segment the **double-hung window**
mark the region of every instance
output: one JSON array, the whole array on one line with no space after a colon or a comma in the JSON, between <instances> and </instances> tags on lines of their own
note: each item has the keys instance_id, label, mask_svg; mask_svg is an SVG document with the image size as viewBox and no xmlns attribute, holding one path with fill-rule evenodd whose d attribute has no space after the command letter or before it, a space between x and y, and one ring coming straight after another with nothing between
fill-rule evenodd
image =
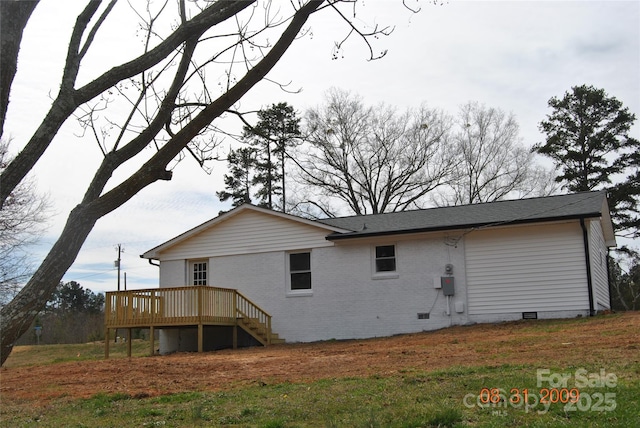
<instances>
[{"instance_id":1,"label":"double-hung window","mask_svg":"<svg viewBox=\"0 0 640 428\"><path fill-rule=\"evenodd\" d=\"M307 291L311 291L312 287L311 264L311 253L309 252L288 253L288 262L289 290L292 292Z\"/></svg>"},{"instance_id":2,"label":"double-hung window","mask_svg":"<svg viewBox=\"0 0 640 428\"><path fill-rule=\"evenodd\" d=\"M396 272L396 260L395 245L385 245L381 246L375 246L375 273L386 272Z\"/></svg>"},{"instance_id":3,"label":"double-hung window","mask_svg":"<svg viewBox=\"0 0 640 428\"><path fill-rule=\"evenodd\" d=\"M372 279L387 279L398 278L397 259L397 250L396 245L390 244L392 245L380 245L372 247Z\"/></svg>"}]
</instances>

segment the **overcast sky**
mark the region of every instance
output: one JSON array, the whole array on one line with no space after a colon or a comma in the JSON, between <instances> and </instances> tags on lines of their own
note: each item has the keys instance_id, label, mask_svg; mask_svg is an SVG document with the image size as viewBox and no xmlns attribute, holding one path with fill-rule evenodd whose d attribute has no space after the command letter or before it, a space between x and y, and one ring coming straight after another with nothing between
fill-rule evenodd
<instances>
[{"instance_id":1,"label":"overcast sky","mask_svg":"<svg viewBox=\"0 0 640 428\"><path fill-rule=\"evenodd\" d=\"M402 7L400 0L364 1L363 14L373 15L375 22L395 25L393 35L376 41L376 50L389 49L385 59L369 62L366 47L354 38L337 61L331 58L333 42L344 28L337 28L331 13L316 14L310 22L314 36L298 40L268 77L301 89L299 94L284 93L272 85L261 83L241 102L244 110L254 109L285 100L301 112L322 102L323 93L332 86L358 92L368 104L385 102L402 109L426 103L454 114L462 103L476 101L514 113L521 128L521 138L527 146L543 140L537 125L549 112L546 101L584 83L603 89L617 98L634 113L640 116L640 1L450 1L441 6L419 2L422 10L414 15ZM185 161L176 168L172 182L156 182L115 212L100 220L63 281L74 280L96 292L116 290L116 244L124 244L123 265L129 288L157 287L158 270L138 255L211 218L230 206L219 202L214 193L223 188L224 163L216 164L211 176L201 171L194 162ZM55 96L71 27L84 2L40 1L24 34L16 78L13 85L4 135L13 137L16 151L30 136L50 105L49 94ZM34 256L42 258L57 238L70 210L81 200L87 182L102 158L96 144L78 136L75 124L67 122L34 172L40 189L49 194L54 204L48 230ZM126 2L120 2L113 13L109 36L123 47L136 30ZM140 53L108 48L86 58L86 66L99 70ZM632 136L640 138L639 126L636 122Z\"/></svg>"}]
</instances>

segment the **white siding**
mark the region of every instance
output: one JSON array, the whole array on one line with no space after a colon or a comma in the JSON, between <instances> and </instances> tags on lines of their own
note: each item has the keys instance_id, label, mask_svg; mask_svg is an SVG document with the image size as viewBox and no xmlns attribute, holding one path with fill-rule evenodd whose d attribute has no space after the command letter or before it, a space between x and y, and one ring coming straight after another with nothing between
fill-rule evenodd
<instances>
[{"instance_id":1,"label":"white siding","mask_svg":"<svg viewBox=\"0 0 640 428\"><path fill-rule=\"evenodd\" d=\"M160 260L192 259L206 257L242 254L252 254L280 250L289 250L330 246L334 244L324 238L330 233L327 229L312 226L274 216L247 210L236 215L195 236L160 253Z\"/></svg>"},{"instance_id":2,"label":"white siding","mask_svg":"<svg viewBox=\"0 0 640 428\"><path fill-rule=\"evenodd\" d=\"M610 309L609 289L607 271L607 251L603 236L601 224L599 220L592 220L589 225L590 253L592 272L592 281L594 292L594 309L599 310Z\"/></svg>"},{"instance_id":3,"label":"white siding","mask_svg":"<svg viewBox=\"0 0 640 428\"><path fill-rule=\"evenodd\" d=\"M474 231L465 237L465 249L469 314L476 315L518 313L528 311L544 312L585 310L589 308L586 268L582 232L579 222L505 228L488 230Z\"/></svg>"}]
</instances>

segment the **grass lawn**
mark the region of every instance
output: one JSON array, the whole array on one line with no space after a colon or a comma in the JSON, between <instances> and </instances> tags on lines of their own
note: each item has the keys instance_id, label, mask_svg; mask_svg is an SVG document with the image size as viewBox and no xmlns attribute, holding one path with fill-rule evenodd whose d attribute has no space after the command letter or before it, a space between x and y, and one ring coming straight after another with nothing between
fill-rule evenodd
<instances>
[{"instance_id":1,"label":"grass lawn","mask_svg":"<svg viewBox=\"0 0 640 428\"><path fill-rule=\"evenodd\" d=\"M378 339L372 342L350 341L349 346L363 343L362 359L375 348L392 349L399 343L405 343L403 359L390 361L388 368L369 372L362 369L349 376L335 368L341 374L333 376L329 366L325 373L309 378L292 375L287 381L268 374L252 381L229 380L226 386L159 394L111 392L106 390L81 399L70 394L47 399L21 397L17 390L5 391L1 378L15 370L47 366L61 369L72 366L91 367L103 354L103 344L63 345L18 348L0 373L1 427L127 427L131 426L150 427L232 426L245 427L562 427L640 427L640 315L616 314L601 318L507 324L510 338L495 342L475 342L469 345L479 353L496 355L494 359L479 359L460 366L454 358L452 364L430 369L418 352L426 346L433 347L441 336L454 348L442 348L446 352L469 341L469 337L491 336L492 327L482 326L412 335L410 344L403 338ZM154 362L168 370L168 365L184 364L183 376L199 376L198 369L190 371L189 361L218 357L245 362L248 356L273 360L273 370L293 370L297 357L313 359L325 354L338 355L346 349L342 343L325 343L310 345L285 345L273 351L225 351L221 354L126 358L124 345L112 345L113 364L142 366ZM568 362L560 353L555 360L547 354L529 363L513 362L521 347L562 338L576 330L593 339L589 342L566 343L568 353L576 351L575 347L585 347ZM618 341L620 352L608 351L604 358L588 351L605 339L609 345ZM148 342L134 343L134 355L144 355L148 350ZM494 326L496 335L504 334L505 324ZM357 364L359 355L354 355L343 364ZM213 371L220 360L212 360L208 368ZM276 358L286 352L282 361Z\"/></svg>"}]
</instances>

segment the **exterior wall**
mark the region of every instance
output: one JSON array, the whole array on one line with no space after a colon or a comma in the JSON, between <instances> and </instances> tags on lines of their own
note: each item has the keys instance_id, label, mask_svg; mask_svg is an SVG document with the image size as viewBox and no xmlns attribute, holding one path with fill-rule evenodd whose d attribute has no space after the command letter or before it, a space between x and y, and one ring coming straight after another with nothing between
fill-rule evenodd
<instances>
[{"instance_id":1,"label":"exterior wall","mask_svg":"<svg viewBox=\"0 0 640 428\"><path fill-rule=\"evenodd\" d=\"M167 260L180 260L240 254L249 254L296 248L314 248L334 245L324 238L331 232L323 228L311 226L275 216L248 210L236 215L161 253L160 258L163 262Z\"/></svg>"},{"instance_id":2,"label":"exterior wall","mask_svg":"<svg viewBox=\"0 0 640 428\"><path fill-rule=\"evenodd\" d=\"M187 284L187 265L185 260L169 260L160 262L160 281L159 285L161 288L183 286Z\"/></svg>"},{"instance_id":3,"label":"exterior wall","mask_svg":"<svg viewBox=\"0 0 640 428\"><path fill-rule=\"evenodd\" d=\"M609 288L607 270L607 250L603 235L601 224L599 220L591 220L588 224L592 280L594 295L594 308L597 310L603 310L610 309L610 305Z\"/></svg>"},{"instance_id":4,"label":"exterior wall","mask_svg":"<svg viewBox=\"0 0 640 428\"><path fill-rule=\"evenodd\" d=\"M273 330L289 342L377 337L422 331L475 322L492 322L521 319L523 312L536 311L539 318L587 316L589 307L582 230L578 221L486 229L463 233L433 233L329 242L325 240L326 230L248 210L160 254L160 287L185 285L189 260L204 259L209 261L209 285L236 289L273 316L272 321ZM303 295L295 295L287 291L287 256L289 251L311 251L312 291ZM396 245L397 273L384 277L375 276L373 267L375 245ZM191 332L176 329L161 331L161 354L194 345ZM598 285L598 303L602 298L602 271L598 270L602 233L596 222L590 224L590 233L594 278ZM434 284L444 275L447 263L454 266L455 294L447 298ZM418 319L419 314L429 314L429 319Z\"/></svg>"},{"instance_id":5,"label":"exterior wall","mask_svg":"<svg viewBox=\"0 0 640 428\"><path fill-rule=\"evenodd\" d=\"M589 302L582 230L578 221L573 222L498 228L474 231L467 235L465 246L470 320L480 322L506 320L522 318L522 312L538 312L539 318L561 316L588 315Z\"/></svg>"},{"instance_id":6,"label":"exterior wall","mask_svg":"<svg viewBox=\"0 0 640 428\"><path fill-rule=\"evenodd\" d=\"M340 243L334 247L312 248L311 253L312 275L312 295L292 296L286 290L286 252L282 251L211 258L212 285L237 289L273 316L272 323L274 331L289 342L302 342L335 339L364 338L430 330L467 322L463 259L464 253L462 244L447 246L444 234L433 235L424 237L400 240L372 240L346 244ZM388 244L396 244L397 276L385 279L372 279L372 247ZM457 293L449 299L449 315L447 315L447 300L439 289L434 289L434 279L444 274L444 268L447 263L453 264ZM429 319L418 319L417 313L430 313ZM463 303L462 313L456 313L456 302Z\"/></svg>"},{"instance_id":7,"label":"exterior wall","mask_svg":"<svg viewBox=\"0 0 640 428\"><path fill-rule=\"evenodd\" d=\"M197 350L197 332L194 333L193 329L183 329L174 328L170 329L159 329L159 350L160 354L166 354L171 352L191 350L195 347ZM160 279L159 284L160 288L175 287L186 285L187 277L187 264L186 260L169 260L160 262Z\"/></svg>"}]
</instances>

